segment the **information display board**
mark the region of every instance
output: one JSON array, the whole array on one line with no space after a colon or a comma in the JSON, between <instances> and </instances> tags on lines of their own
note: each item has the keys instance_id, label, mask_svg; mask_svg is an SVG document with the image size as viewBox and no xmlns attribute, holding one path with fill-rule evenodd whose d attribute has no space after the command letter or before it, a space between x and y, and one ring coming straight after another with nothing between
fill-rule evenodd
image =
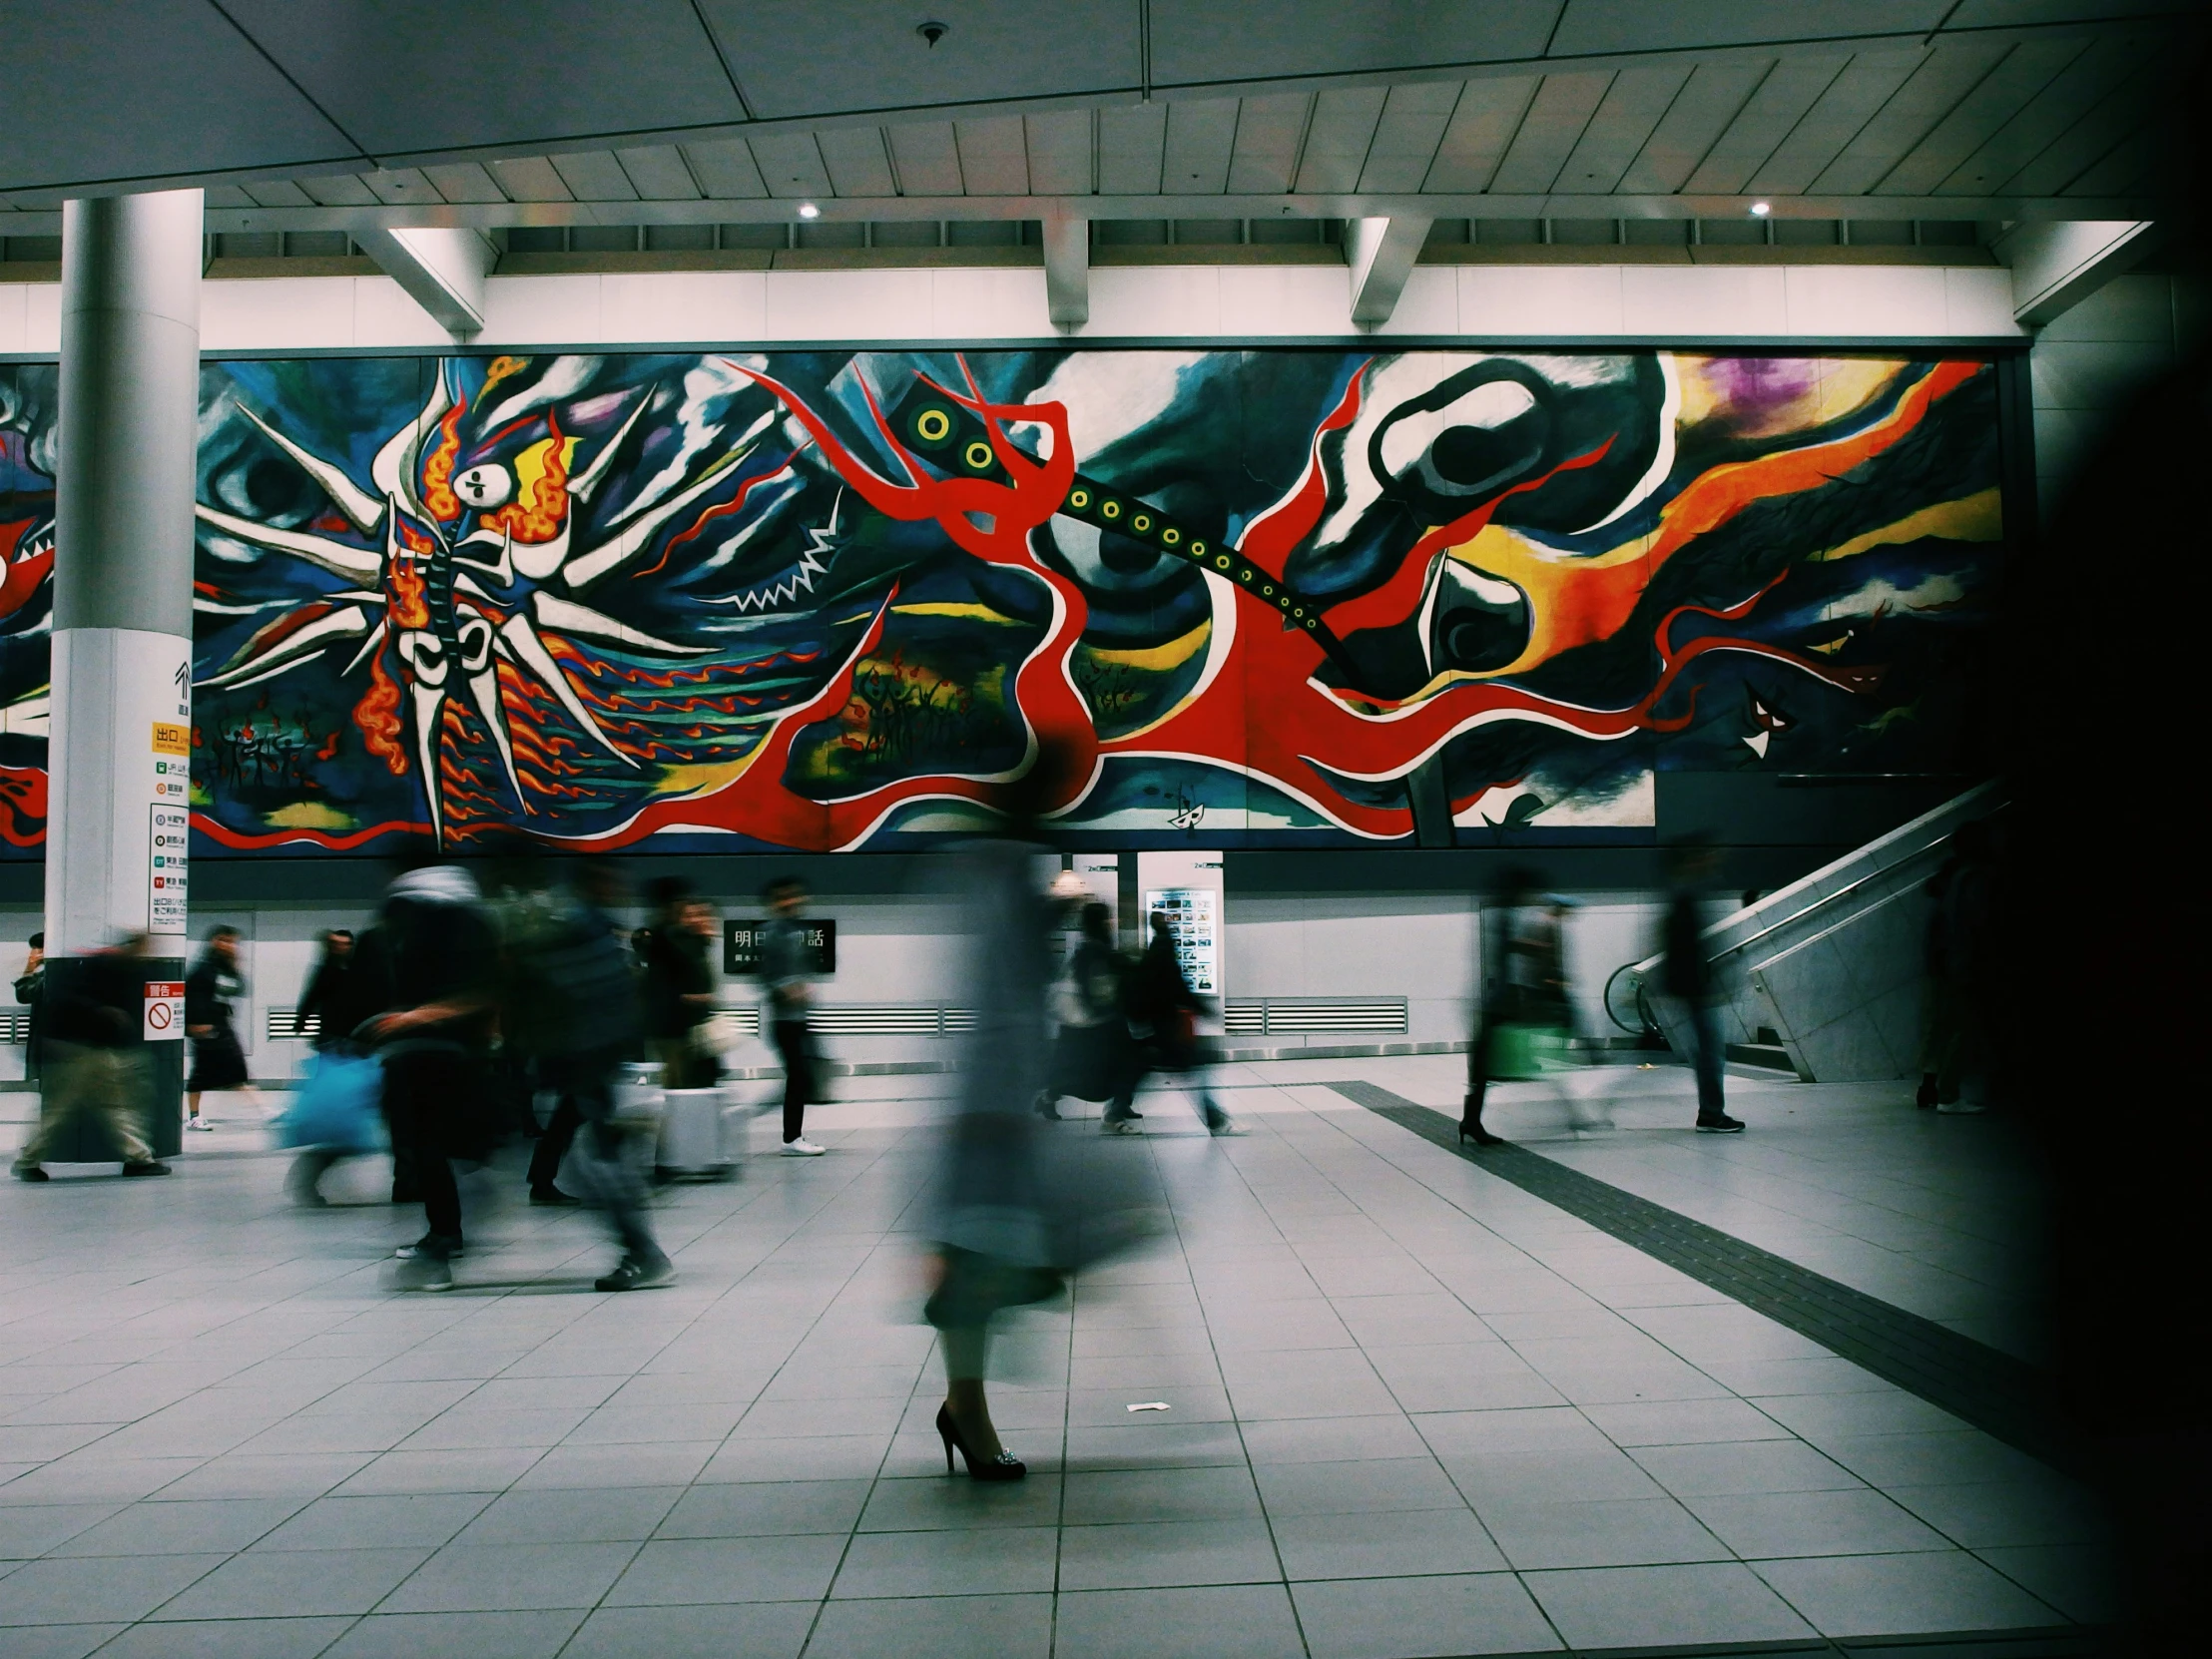
<instances>
[{"instance_id":1,"label":"information display board","mask_svg":"<svg viewBox=\"0 0 2212 1659\"><path fill-rule=\"evenodd\" d=\"M1212 998L1220 996L1220 917L1217 891L1210 887L1180 887L1145 890L1143 897L1148 930L1152 913L1166 914L1183 975L1193 991Z\"/></svg>"},{"instance_id":2,"label":"information display board","mask_svg":"<svg viewBox=\"0 0 2212 1659\"><path fill-rule=\"evenodd\" d=\"M174 806L155 805L150 808L148 917L148 933L182 935L188 931L188 857L190 827L189 809L181 804Z\"/></svg>"},{"instance_id":3,"label":"information display board","mask_svg":"<svg viewBox=\"0 0 2212 1659\"><path fill-rule=\"evenodd\" d=\"M725 923L724 973L734 976L755 976L759 973L762 930L768 925L764 920L733 920ZM830 976L836 972L836 923L834 919L807 917L803 921L809 955L807 971L814 975Z\"/></svg>"}]
</instances>

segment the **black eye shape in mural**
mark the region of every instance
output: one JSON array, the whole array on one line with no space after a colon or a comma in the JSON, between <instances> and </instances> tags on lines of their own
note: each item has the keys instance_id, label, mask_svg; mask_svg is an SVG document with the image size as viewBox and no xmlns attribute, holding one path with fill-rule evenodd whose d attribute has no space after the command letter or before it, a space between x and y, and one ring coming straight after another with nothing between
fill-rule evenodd
<instances>
[{"instance_id":1,"label":"black eye shape in mural","mask_svg":"<svg viewBox=\"0 0 2212 1659\"><path fill-rule=\"evenodd\" d=\"M206 850L369 850L412 836L483 849L520 835L555 844L846 848L975 825L978 800L1052 738L1079 758L1053 808L1063 829L1105 843L1370 844L1409 838L1416 779L1473 839L1500 823L1568 835L1650 828L1655 770L1944 771L1960 745L1964 638L1982 622L2002 527L1994 369L1987 361L1612 353L1280 350L795 352L237 361L203 371L193 804ZM0 368L0 834L28 852L41 834L51 490L51 367Z\"/></svg>"}]
</instances>

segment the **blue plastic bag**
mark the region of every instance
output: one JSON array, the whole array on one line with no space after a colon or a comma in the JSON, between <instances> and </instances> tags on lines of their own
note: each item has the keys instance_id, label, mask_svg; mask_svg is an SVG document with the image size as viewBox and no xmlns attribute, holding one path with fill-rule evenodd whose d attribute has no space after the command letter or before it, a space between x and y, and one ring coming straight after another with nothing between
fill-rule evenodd
<instances>
[{"instance_id":1,"label":"blue plastic bag","mask_svg":"<svg viewBox=\"0 0 2212 1659\"><path fill-rule=\"evenodd\" d=\"M385 1147L385 1132L380 1106L382 1087L381 1065L378 1059L320 1052L307 1060L289 1109L278 1122L283 1146L295 1148L317 1147L354 1153L377 1152Z\"/></svg>"}]
</instances>

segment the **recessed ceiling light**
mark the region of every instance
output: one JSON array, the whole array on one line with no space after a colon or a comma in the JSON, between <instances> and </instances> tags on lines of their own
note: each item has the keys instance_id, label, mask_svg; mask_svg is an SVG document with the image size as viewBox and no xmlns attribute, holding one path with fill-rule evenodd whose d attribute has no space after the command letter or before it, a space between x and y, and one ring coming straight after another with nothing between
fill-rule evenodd
<instances>
[{"instance_id":1,"label":"recessed ceiling light","mask_svg":"<svg viewBox=\"0 0 2212 1659\"><path fill-rule=\"evenodd\" d=\"M1757 202L1751 205L1750 211L1753 216L1764 218L1771 214L1771 204L1764 202Z\"/></svg>"},{"instance_id":2,"label":"recessed ceiling light","mask_svg":"<svg viewBox=\"0 0 2212 1659\"><path fill-rule=\"evenodd\" d=\"M800 218L807 220L814 220L819 218L821 214L820 207L811 202L801 203L797 211Z\"/></svg>"}]
</instances>

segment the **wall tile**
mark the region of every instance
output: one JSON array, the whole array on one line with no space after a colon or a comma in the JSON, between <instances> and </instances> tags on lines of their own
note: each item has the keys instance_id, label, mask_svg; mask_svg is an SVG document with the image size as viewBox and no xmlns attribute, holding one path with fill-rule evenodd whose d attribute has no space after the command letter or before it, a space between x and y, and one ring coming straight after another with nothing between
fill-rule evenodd
<instances>
[{"instance_id":1,"label":"wall tile","mask_svg":"<svg viewBox=\"0 0 2212 1659\"><path fill-rule=\"evenodd\" d=\"M931 333L950 340L993 336L1049 338L1058 331L1050 321L1044 276L1039 270L985 268L931 272Z\"/></svg>"},{"instance_id":2,"label":"wall tile","mask_svg":"<svg viewBox=\"0 0 2212 1659\"><path fill-rule=\"evenodd\" d=\"M356 343L353 278L311 277L202 282L201 289L201 341L204 352L237 349L306 349L321 346L349 346Z\"/></svg>"},{"instance_id":3,"label":"wall tile","mask_svg":"<svg viewBox=\"0 0 2212 1659\"><path fill-rule=\"evenodd\" d=\"M1476 338L1524 335L1602 336L1623 333L1621 267L1458 267L1460 331Z\"/></svg>"},{"instance_id":4,"label":"wall tile","mask_svg":"<svg viewBox=\"0 0 2212 1659\"><path fill-rule=\"evenodd\" d=\"M1941 269L1922 268L1812 267L1784 267L1788 311L1787 332L1805 336L1913 336L1945 334L1949 327L1944 278Z\"/></svg>"},{"instance_id":5,"label":"wall tile","mask_svg":"<svg viewBox=\"0 0 2212 1659\"><path fill-rule=\"evenodd\" d=\"M14 282L0 282L0 352L20 352L27 349L24 343L29 289L33 284Z\"/></svg>"},{"instance_id":6,"label":"wall tile","mask_svg":"<svg viewBox=\"0 0 2212 1659\"><path fill-rule=\"evenodd\" d=\"M767 276L759 273L679 273L654 275L605 275L600 277L602 334L610 343L751 341L764 333Z\"/></svg>"},{"instance_id":7,"label":"wall tile","mask_svg":"<svg viewBox=\"0 0 2212 1659\"><path fill-rule=\"evenodd\" d=\"M1224 331L1218 267L1163 267L1159 268L1095 268L1090 275L1090 320L1076 332L1082 338L1211 335ZM1240 332L1246 326L1240 318L1237 325Z\"/></svg>"},{"instance_id":8,"label":"wall tile","mask_svg":"<svg viewBox=\"0 0 2212 1659\"><path fill-rule=\"evenodd\" d=\"M353 342L359 347L426 346L451 345L451 336L390 277L380 276L334 279L345 281L351 289L353 314Z\"/></svg>"},{"instance_id":9,"label":"wall tile","mask_svg":"<svg viewBox=\"0 0 2212 1659\"><path fill-rule=\"evenodd\" d=\"M891 340L929 337L933 324L928 271L854 271L850 272L774 272L765 275L766 300L763 339Z\"/></svg>"},{"instance_id":10,"label":"wall tile","mask_svg":"<svg viewBox=\"0 0 2212 1659\"><path fill-rule=\"evenodd\" d=\"M1630 334L1683 337L1781 334L1789 331L1783 268L1745 267L1626 267L1621 270L1624 329Z\"/></svg>"},{"instance_id":11,"label":"wall tile","mask_svg":"<svg viewBox=\"0 0 2212 1659\"><path fill-rule=\"evenodd\" d=\"M19 348L26 352L58 355L60 328L60 286L59 282L32 284L26 288L23 342Z\"/></svg>"},{"instance_id":12,"label":"wall tile","mask_svg":"<svg viewBox=\"0 0 2212 1659\"><path fill-rule=\"evenodd\" d=\"M2010 271L1999 268L1943 268L1947 329L1950 333L1968 336L2018 336L2026 332L2014 318Z\"/></svg>"},{"instance_id":13,"label":"wall tile","mask_svg":"<svg viewBox=\"0 0 2212 1659\"><path fill-rule=\"evenodd\" d=\"M1350 273L1345 268L1321 267L1222 268L1219 275L1221 316L1232 320L1237 332L1259 335L1338 335L1350 332ZM1439 331L1438 323L1429 322L1408 331ZM1394 324L1408 311L1405 300L1401 298ZM1448 331L1450 323L1442 323L1441 331Z\"/></svg>"},{"instance_id":14,"label":"wall tile","mask_svg":"<svg viewBox=\"0 0 2212 1659\"><path fill-rule=\"evenodd\" d=\"M1410 275L1390 319L1375 331L1381 335L1407 334L1448 334L1460 332L1459 286L1454 269L1446 267L1416 267ZM1347 326L1349 318L1350 270L1340 274L1339 328Z\"/></svg>"},{"instance_id":15,"label":"wall tile","mask_svg":"<svg viewBox=\"0 0 2212 1659\"><path fill-rule=\"evenodd\" d=\"M479 343L585 343L601 337L601 277L590 275L558 276L491 277L486 283L486 325L477 338Z\"/></svg>"}]
</instances>

